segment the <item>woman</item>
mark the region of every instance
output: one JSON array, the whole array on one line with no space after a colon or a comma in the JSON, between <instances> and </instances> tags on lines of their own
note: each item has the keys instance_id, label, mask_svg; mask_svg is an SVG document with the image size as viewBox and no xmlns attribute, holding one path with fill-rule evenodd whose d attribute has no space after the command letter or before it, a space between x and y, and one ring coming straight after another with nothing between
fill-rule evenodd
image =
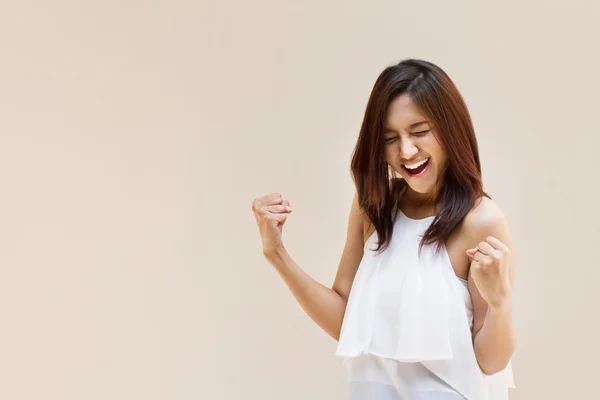
<instances>
[{"instance_id":1,"label":"woman","mask_svg":"<svg viewBox=\"0 0 600 400\"><path fill-rule=\"evenodd\" d=\"M264 256L277 270L303 309L322 329L339 342L336 355L342 357L349 373L349 399L495 400L508 398L507 387L514 387L510 362L516 343L512 322L512 290L515 272L513 245L505 217L500 209L483 190L477 142L469 113L461 95L447 74L437 66L424 60L408 59L383 70L372 89L351 164L356 189L349 218L346 243L332 288L325 287L308 276L289 256L281 240L282 227L291 211L291 204L278 193L256 198L252 208L260 230Z\"/></svg>"}]
</instances>

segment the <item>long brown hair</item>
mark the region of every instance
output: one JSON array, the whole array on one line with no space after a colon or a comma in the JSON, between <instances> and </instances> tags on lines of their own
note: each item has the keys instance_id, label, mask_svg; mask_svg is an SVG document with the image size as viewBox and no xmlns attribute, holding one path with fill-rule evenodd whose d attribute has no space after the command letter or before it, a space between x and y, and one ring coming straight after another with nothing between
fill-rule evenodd
<instances>
[{"instance_id":1,"label":"long brown hair","mask_svg":"<svg viewBox=\"0 0 600 400\"><path fill-rule=\"evenodd\" d=\"M430 120L438 133L437 138L447 155L447 163L440 173L435 190L438 195L439 206L437 214L423 236L419 248L427 244L436 244L436 253L443 247L456 225L460 223L481 196L490 197L483 189L478 146L471 118L463 98L451 79L441 68L430 62L417 59L407 59L384 69L378 77L370 94L357 143L352 155L351 168L352 177L356 186L360 206L376 230L379 241L376 251L382 251L388 247L393 231L393 222L399 205L401 185L390 185L390 169L384 159L383 127L389 104L398 96L407 95Z\"/></svg>"}]
</instances>

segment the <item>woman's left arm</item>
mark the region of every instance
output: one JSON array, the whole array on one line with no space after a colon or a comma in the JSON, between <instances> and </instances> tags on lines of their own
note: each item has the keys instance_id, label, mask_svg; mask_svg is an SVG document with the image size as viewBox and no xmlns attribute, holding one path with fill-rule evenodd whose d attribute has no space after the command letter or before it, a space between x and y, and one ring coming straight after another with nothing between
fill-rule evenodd
<instances>
[{"instance_id":1,"label":"woman's left arm","mask_svg":"<svg viewBox=\"0 0 600 400\"><path fill-rule=\"evenodd\" d=\"M504 369L510 360L516 347L516 341L512 318L513 299L512 294L515 271L515 257L512 239L505 216L494 202L484 197L481 203L470 212L465 219L470 245L467 254L471 262L469 270L468 284L473 304L473 342L476 358L482 372L487 375L492 375Z\"/></svg>"}]
</instances>

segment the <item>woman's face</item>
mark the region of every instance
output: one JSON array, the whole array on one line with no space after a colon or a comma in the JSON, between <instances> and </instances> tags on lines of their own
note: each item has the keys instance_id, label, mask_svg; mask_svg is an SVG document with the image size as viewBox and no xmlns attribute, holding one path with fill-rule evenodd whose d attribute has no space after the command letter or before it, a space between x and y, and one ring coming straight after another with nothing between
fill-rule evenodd
<instances>
[{"instance_id":1,"label":"woman's face","mask_svg":"<svg viewBox=\"0 0 600 400\"><path fill-rule=\"evenodd\" d=\"M433 194L434 188L442 169L447 161L446 153L438 141L434 127L407 95L401 95L391 102L386 115L384 133L385 159L387 163L405 179L408 185L414 192L425 195Z\"/></svg>"}]
</instances>

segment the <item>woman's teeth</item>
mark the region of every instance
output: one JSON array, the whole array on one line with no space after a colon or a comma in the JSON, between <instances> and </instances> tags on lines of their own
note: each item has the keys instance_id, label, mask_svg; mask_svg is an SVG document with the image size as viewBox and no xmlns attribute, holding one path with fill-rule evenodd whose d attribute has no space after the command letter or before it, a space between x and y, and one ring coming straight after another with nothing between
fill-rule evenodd
<instances>
[{"instance_id":1,"label":"woman's teeth","mask_svg":"<svg viewBox=\"0 0 600 400\"><path fill-rule=\"evenodd\" d=\"M429 158L427 158L413 164L404 164L405 168L410 169L408 170L413 170L419 167L429 160Z\"/></svg>"},{"instance_id":2,"label":"woman's teeth","mask_svg":"<svg viewBox=\"0 0 600 400\"><path fill-rule=\"evenodd\" d=\"M408 174L413 177L419 177L423 175L428 167L429 162L429 158L425 159L412 164L403 164L403 167Z\"/></svg>"}]
</instances>

